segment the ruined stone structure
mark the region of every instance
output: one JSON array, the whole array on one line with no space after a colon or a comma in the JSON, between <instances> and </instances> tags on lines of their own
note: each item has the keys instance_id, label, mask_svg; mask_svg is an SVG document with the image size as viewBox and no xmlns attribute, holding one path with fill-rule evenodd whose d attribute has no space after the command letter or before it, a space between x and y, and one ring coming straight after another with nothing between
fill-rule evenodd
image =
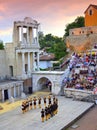
<instances>
[{"instance_id":1,"label":"ruined stone structure","mask_svg":"<svg viewBox=\"0 0 97 130\"><path fill-rule=\"evenodd\" d=\"M81 52L87 50L87 49L91 49L93 45L94 46L97 42L97 6L95 5L88 5L90 6L86 9L85 14L85 27L78 28L72 29L69 30L69 35L66 39L66 41L67 47L68 47L72 50L77 52Z\"/></svg>"},{"instance_id":2,"label":"ruined stone structure","mask_svg":"<svg viewBox=\"0 0 97 130\"><path fill-rule=\"evenodd\" d=\"M10 99L11 97L15 97L13 98L20 96L22 93L23 92L27 94L33 94L31 93L39 90L43 88L45 82L45 86L48 80L51 84L51 86L50 91L55 94L58 94L60 91L63 78L62 77L64 73L65 72L50 72L52 71L45 72L39 71L39 55L40 51L39 48L40 48L38 40L38 31L39 23L35 20L32 19L28 17L27 17L22 21L16 21L14 22L13 31L13 42L11 43L6 43L5 45L5 49L1 51L0 52L0 99L1 101L5 101L6 99ZM35 62L36 60L36 64Z\"/></svg>"},{"instance_id":3,"label":"ruined stone structure","mask_svg":"<svg viewBox=\"0 0 97 130\"><path fill-rule=\"evenodd\" d=\"M22 92L23 92L23 81L8 81L4 82L1 82L0 85L0 99L3 103L6 99L10 99L11 97L16 98L16 97L20 97Z\"/></svg>"},{"instance_id":4,"label":"ruined stone structure","mask_svg":"<svg viewBox=\"0 0 97 130\"><path fill-rule=\"evenodd\" d=\"M35 20L30 19L32 18L27 17L23 19L25 20L23 21L16 21L14 22L13 31L13 42L11 43L6 43L5 45L5 49L1 51L0 52L0 100L4 101L5 99L9 99L11 96L16 97L16 96L20 96L23 91L27 92L29 92L29 86L31 91L32 83L32 71L35 71L35 66L34 67L35 59L37 59L37 67L36 69L39 70L39 50L38 33L38 29L39 23ZM4 80L7 80L5 83ZM13 81L14 79L14 83ZM10 84L9 82L10 80Z\"/></svg>"},{"instance_id":5,"label":"ruined stone structure","mask_svg":"<svg viewBox=\"0 0 97 130\"><path fill-rule=\"evenodd\" d=\"M33 72L33 78L32 76L33 80L33 84L34 88L33 86L33 91L37 91L43 89L41 88L46 87L47 80L48 82L49 80L51 84L51 88L47 88L52 92L50 93L52 93L56 95L58 95L60 92L63 79L64 71L36 71L38 72ZM47 86L49 87L49 85Z\"/></svg>"},{"instance_id":6,"label":"ruined stone structure","mask_svg":"<svg viewBox=\"0 0 97 130\"><path fill-rule=\"evenodd\" d=\"M15 77L19 79L26 79L29 75L31 78L31 72L35 70L34 64L35 58L36 56L37 60L37 70L39 70L39 51L38 34L38 29L39 23L37 21L33 20L30 18L27 17L23 20L25 21L18 21L14 22L13 33L13 43L8 43L5 48L8 55L7 56L10 60L7 61L8 64L9 76L11 76Z\"/></svg>"}]
</instances>

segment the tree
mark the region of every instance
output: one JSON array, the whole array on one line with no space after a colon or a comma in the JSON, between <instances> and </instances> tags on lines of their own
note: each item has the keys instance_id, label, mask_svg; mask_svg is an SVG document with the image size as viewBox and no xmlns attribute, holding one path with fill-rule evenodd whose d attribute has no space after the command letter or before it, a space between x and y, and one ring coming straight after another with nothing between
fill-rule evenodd
<instances>
[{"instance_id":1,"label":"tree","mask_svg":"<svg viewBox=\"0 0 97 130\"><path fill-rule=\"evenodd\" d=\"M39 39L40 47L42 48L47 47L51 47L56 43L58 43L62 41L63 39L57 36L53 36L52 34L48 34L44 36L40 36Z\"/></svg>"},{"instance_id":2,"label":"tree","mask_svg":"<svg viewBox=\"0 0 97 130\"><path fill-rule=\"evenodd\" d=\"M3 50L4 48L3 41L0 40L0 50Z\"/></svg>"},{"instance_id":3,"label":"tree","mask_svg":"<svg viewBox=\"0 0 97 130\"><path fill-rule=\"evenodd\" d=\"M64 36L69 36L69 29L77 28L82 27L84 27L84 17L82 16L80 16L76 18L74 22L67 24L66 27Z\"/></svg>"},{"instance_id":4,"label":"tree","mask_svg":"<svg viewBox=\"0 0 97 130\"><path fill-rule=\"evenodd\" d=\"M38 34L39 40L43 39L44 35L43 32L39 31Z\"/></svg>"},{"instance_id":5,"label":"tree","mask_svg":"<svg viewBox=\"0 0 97 130\"><path fill-rule=\"evenodd\" d=\"M55 54L55 58L58 60L66 55L66 46L63 40L63 38L56 36L51 35L53 34L48 34L40 38L39 36L40 49L41 47L41 49L45 48L46 52L50 53L54 53Z\"/></svg>"},{"instance_id":6,"label":"tree","mask_svg":"<svg viewBox=\"0 0 97 130\"><path fill-rule=\"evenodd\" d=\"M60 42L60 43L55 44L54 49L56 60L58 60L63 57L67 54L66 50L66 46L65 46L64 42Z\"/></svg>"}]
</instances>

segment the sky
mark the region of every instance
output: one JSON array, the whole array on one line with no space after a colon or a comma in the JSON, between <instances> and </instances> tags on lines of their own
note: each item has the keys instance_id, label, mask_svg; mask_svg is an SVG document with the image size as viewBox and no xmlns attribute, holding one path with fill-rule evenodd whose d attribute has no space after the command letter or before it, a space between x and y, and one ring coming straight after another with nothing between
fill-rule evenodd
<instances>
[{"instance_id":1,"label":"sky","mask_svg":"<svg viewBox=\"0 0 97 130\"><path fill-rule=\"evenodd\" d=\"M25 17L30 17L33 19L38 21L39 24L40 22L39 31L42 31L44 34L45 35L50 33L55 36L61 37L64 35L65 31L66 25L72 22L79 16L84 16L84 12L88 7L91 4L97 5L97 0L0 0L0 41L1 39L4 43L7 42L12 42L13 24L14 21L23 21Z\"/></svg>"}]
</instances>

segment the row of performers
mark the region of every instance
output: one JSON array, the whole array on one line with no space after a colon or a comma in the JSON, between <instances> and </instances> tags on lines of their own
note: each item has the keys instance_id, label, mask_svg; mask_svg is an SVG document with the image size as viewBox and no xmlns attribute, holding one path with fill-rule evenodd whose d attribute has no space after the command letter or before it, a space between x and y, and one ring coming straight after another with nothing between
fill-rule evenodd
<instances>
[{"instance_id":1,"label":"row of performers","mask_svg":"<svg viewBox=\"0 0 97 130\"><path fill-rule=\"evenodd\" d=\"M41 104L42 98L40 97L37 98L35 97L32 99L33 98L27 99L26 100L22 102L21 109L22 107L22 113L28 112L27 111L32 109L32 108L36 109L36 106L38 102L38 107L41 108ZM49 105L52 103L52 97L51 96L45 97L47 96L43 97L44 106L46 107L48 103ZM57 102L57 99L54 95L53 98L53 104L56 99ZM48 98L48 102L47 101Z\"/></svg>"},{"instance_id":2,"label":"row of performers","mask_svg":"<svg viewBox=\"0 0 97 130\"><path fill-rule=\"evenodd\" d=\"M56 101L55 100L53 104L49 104L47 108L46 106L44 110L42 107L41 114L41 120L42 122L46 121L58 113L58 102Z\"/></svg>"}]
</instances>

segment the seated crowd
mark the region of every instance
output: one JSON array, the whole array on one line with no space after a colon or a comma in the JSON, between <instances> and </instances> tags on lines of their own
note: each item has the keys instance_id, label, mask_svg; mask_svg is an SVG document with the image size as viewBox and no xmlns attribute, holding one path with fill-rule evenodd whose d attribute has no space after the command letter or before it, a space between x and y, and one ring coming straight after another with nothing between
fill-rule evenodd
<instances>
[{"instance_id":1,"label":"seated crowd","mask_svg":"<svg viewBox=\"0 0 97 130\"><path fill-rule=\"evenodd\" d=\"M69 88L73 88L77 89L86 90L84 89L93 90L96 86L97 88L97 65L96 67L97 63L97 54L93 55L95 54L91 55L93 54L90 55L90 54L79 55L74 53L72 56L71 60L70 61L69 66L70 74L68 79L66 83L66 87ZM77 73L76 70L77 70L79 69L79 70Z\"/></svg>"}]
</instances>

